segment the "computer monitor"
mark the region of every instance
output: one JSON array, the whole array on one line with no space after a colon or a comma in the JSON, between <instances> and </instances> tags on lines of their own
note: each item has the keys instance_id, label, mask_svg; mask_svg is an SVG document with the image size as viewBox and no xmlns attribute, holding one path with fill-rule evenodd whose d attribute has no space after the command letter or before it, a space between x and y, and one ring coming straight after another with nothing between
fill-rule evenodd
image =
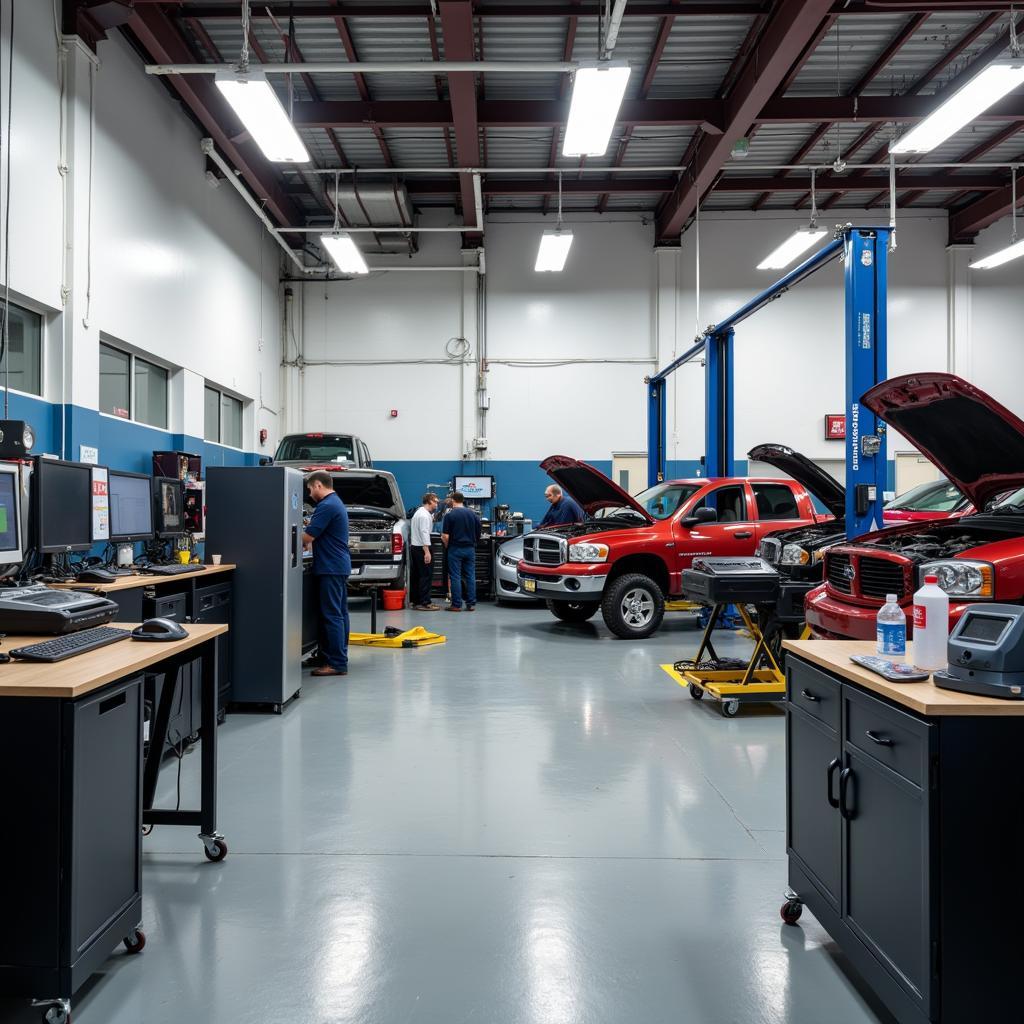
<instances>
[{"instance_id":1,"label":"computer monitor","mask_svg":"<svg viewBox=\"0 0 1024 1024\"><path fill-rule=\"evenodd\" d=\"M92 464L38 458L35 465L33 480L34 516L36 525L37 549L42 553L61 553L90 550L92 543Z\"/></svg>"},{"instance_id":2,"label":"computer monitor","mask_svg":"<svg viewBox=\"0 0 1024 1024\"><path fill-rule=\"evenodd\" d=\"M11 564L21 562L23 558L20 475L18 466L10 463L0 463L0 564Z\"/></svg>"},{"instance_id":3,"label":"computer monitor","mask_svg":"<svg viewBox=\"0 0 1024 1024\"><path fill-rule=\"evenodd\" d=\"M494 477L481 475L467 476L455 476L454 481L454 490L461 492L467 500L490 500L494 498Z\"/></svg>"},{"instance_id":4,"label":"computer monitor","mask_svg":"<svg viewBox=\"0 0 1024 1024\"><path fill-rule=\"evenodd\" d=\"M153 500L151 476L112 470L109 475L110 541L121 543L152 539L154 535Z\"/></svg>"},{"instance_id":5,"label":"computer monitor","mask_svg":"<svg viewBox=\"0 0 1024 1024\"><path fill-rule=\"evenodd\" d=\"M153 502L155 534L159 538L171 538L185 533L184 507L184 489L181 479L156 476L153 480Z\"/></svg>"}]
</instances>

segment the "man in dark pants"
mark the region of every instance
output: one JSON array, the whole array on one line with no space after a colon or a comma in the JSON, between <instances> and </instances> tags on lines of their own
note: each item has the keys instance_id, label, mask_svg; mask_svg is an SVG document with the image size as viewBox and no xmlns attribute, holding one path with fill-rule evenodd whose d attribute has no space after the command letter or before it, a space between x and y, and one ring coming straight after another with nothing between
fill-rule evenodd
<instances>
[{"instance_id":1,"label":"man in dark pants","mask_svg":"<svg viewBox=\"0 0 1024 1024\"><path fill-rule=\"evenodd\" d=\"M414 609L422 611L439 610L439 606L431 601L432 569L432 530L433 516L438 504L437 496L429 491L423 497L421 506L412 517L410 536L410 551L412 574L411 586L412 592L410 603Z\"/></svg>"},{"instance_id":2,"label":"man in dark pants","mask_svg":"<svg viewBox=\"0 0 1024 1024\"><path fill-rule=\"evenodd\" d=\"M463 584L465 584L466 610L470 612L475 611L476 599L476 585L475 572L476 546L481 534L481 518L464 506L464 495L457 491L451 495L452 507L445 516L442 525L442 540L445 546L451 589L451 603L447 611L458 612L462 611Z\"/></svg>"},{"instance_id":3,"label":"man in dark pants","mask_svg":"<svg viewBox=\"0 0 1024 1024\"><path fill-rule=\"evenodd\" d=\"M318 504L303 534L304 548L313 550L313 573L318 577L320 606L321 656L326 663L312 672L316 676L347 675L348 659L349 616L347 602L347 580L351 572L351 560L348 543L349 525L347 509L333 488L332 477L326 471L315 471L306 479L310 496Z\"/></svg>"}]
</instances>

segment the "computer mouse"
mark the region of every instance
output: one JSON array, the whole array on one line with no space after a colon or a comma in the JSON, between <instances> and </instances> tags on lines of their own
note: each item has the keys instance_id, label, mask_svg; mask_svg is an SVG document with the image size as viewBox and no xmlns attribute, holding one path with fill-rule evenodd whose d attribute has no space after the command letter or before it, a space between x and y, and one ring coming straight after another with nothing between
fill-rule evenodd
<instances>
[{"instance_id":1,"label":"computer mouse","mask_svg":"<svg viewBox=\"0 0 1024 1024\"><path fill-rule=\"evenodd\" d=\"M166 642L187 638L187 632L181 625L167 618L159 617L148 619L132 631L132 640Z\"/></svg>"},{"instance_id":2,"label":"computer mouse","mask_svg":"<svg viewBox=\"0 0 1024 1024\"><path fill-rule=\"evenodd\" d=\"M117 581L118 576L108 570L101 568L88 568L79 573L77 579L79 583L111 583Z\"/></svg>"}]
</instances>

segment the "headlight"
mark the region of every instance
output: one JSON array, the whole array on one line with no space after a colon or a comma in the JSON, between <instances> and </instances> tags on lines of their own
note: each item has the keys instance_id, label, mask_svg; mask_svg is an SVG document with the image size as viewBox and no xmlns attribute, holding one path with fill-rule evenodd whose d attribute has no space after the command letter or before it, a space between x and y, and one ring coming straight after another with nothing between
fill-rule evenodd
<instances>
[{"instance_id":1,"label":"headlight","mask_svg":"<svg viewBox=\"0 0 1024 1024\"><path fill-rule=\"evenodd\" d=\"M924 575L935 575L938 579L938 585L951 597L983 599L990 599L994 597L994 569L990 563L966 560L955 559L953 560L932 562L921 565L918 569L919 586L923 583Z\"/></svg>"},{"instance_id":2,"label":"headlight","mask_svg":"<svg viewBox=\"0 0 1024 1024\"><path fill-rule=\"evenodd\" d=\"M609 552L609 547L603 544L585 543L569 544L568 555L570 562L605 562Z\"/></svg>"},{"instance_id":3,"label":"headlight","mask_svg":"<svg viewBox=\"0 0 1024 1024\"><path fill-rule=\"evenodd\" d=\"M518 565L517 560L504 555L501 555L499 559L501 565L507 567L512 567Z\"/></svg>"},{"instance_id":4,"label":"headlight","mask_svg":"<svg viewBox=\"0 0 1024 1024\"><path fill-rule=\"evenodd\" d=\"M790 565L806 565L811 561L809 553L798 544L786 544L783 548L781 556L781 564Z\"/></svg>"}]
</instances>

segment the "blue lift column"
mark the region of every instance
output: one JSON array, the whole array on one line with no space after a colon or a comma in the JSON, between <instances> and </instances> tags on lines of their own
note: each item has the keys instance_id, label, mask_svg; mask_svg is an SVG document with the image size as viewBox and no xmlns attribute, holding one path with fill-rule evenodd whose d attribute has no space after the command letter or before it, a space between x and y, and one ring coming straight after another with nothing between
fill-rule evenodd
<instances>
[{"instance_id":1,"label":"blue lift column","mask_svg":"<svg viewBox=\"0 0 1024 1024\"><path fill-rule=\"evenodd\" d=\"M881 227L847 229L845 242L846 344L846 535L849 539L882 526L887 473L885 425L860 404L860 396L886 378L886 340L887 263L890 229Z\"/></svg>"},{"instance_id":2,"label":"blue lift column","mask_svg":"<svg viewBox=\"0 0 1024 1024\"><path fill-rule=\"evenodd\" d=\"M725 477L734 476L734 332L731 328L707 335L705 339L705 436L706 440L705 471L707 477Z\"/></svg>"},{"instance_id":3,"label":"blue lift column","mask_svg":"<svg viewBox=\"0 0 1024 1024\"><path fill-rule=\"evenodd\" d=\"M664 376L648 378L648 487L664 481L666 474L666 455L665 451L666 431L666 381Z\"/></svg>"}]
</instances>

